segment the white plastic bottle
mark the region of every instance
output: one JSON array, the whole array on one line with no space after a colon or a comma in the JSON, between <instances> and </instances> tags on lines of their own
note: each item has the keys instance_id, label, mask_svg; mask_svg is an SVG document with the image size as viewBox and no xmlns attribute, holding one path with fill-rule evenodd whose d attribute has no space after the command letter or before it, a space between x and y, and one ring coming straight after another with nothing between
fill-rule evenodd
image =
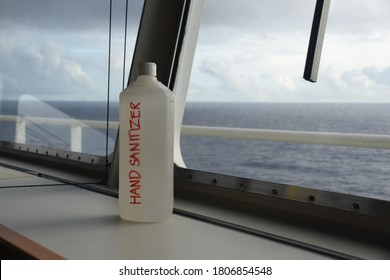
<instances>
[{"instance_id":1,"label":"white plastic bottle","mask_svg":"<svg viewBox=\"0 0 390 280\"><path fill-rule=\"evenodd\" d=\"M156 79L157 68L155 63L140 63L139 68L139 77L125 89L120 95L119 155L119 210L121 218L132 221L145 222L158 222L166 220L172 215L173 205L173 185L174 169L173 156L174 96L172 92Z\"/></svg>"}]
</instances>

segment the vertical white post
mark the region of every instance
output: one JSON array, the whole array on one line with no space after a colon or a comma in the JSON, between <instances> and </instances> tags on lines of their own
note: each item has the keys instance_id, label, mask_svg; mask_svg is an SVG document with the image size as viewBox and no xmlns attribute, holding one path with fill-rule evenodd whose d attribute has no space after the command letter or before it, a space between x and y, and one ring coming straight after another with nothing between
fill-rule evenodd
<instances>
[{"instance_id":1,"label":"vertical white post","mask_svg":"<svg viewBox=\"0 0 390 280\"><path fill-rule=\"evenodd\" d=\"M26 121L24 117L20 116L17 117L15 132L15 141L16 143L25 144L26 142Z\"/></svg>"},{"instance_id":2,"label":"vertical white post","mask_svg":"<svg viewBox=\"0 0 390 280\"><path fill-rule=\"evenodd\" d=\"M72 125L71 128L71 133L70 142L71 140L70 146L70 150L76 152L81 152L82 148L82 127L79 125Z\"/></svg>"}]
</instances>

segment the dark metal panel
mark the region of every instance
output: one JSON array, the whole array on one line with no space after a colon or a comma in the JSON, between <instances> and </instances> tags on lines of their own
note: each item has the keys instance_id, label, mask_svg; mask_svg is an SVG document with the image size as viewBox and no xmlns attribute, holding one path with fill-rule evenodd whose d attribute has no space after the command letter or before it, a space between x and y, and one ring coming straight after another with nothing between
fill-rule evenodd
<instances>
[{"instance_id":1,"label":"dark metal panel","mask_svg":"<svg viewBox=\"0 0 390 280\"><path fill-rule=\"evenodd\" d=\"M146 0L145 2L138 35L129 79L129 83L135 80L138 75L138 64L142 62L155 62L158 66L157 77L159 81L168 86L171 78L173 66L178 45L180 29L182 29L184 24L183 16L188 1L179 0L159 1L154 1Z\"/></svg>"}]
</instances>

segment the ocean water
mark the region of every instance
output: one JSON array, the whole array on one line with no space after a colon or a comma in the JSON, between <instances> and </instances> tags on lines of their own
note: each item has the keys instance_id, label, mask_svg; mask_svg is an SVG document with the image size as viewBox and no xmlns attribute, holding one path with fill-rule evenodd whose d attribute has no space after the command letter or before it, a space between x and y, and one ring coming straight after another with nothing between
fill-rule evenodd
<instances>
[{"instance_id":1,"label":"ocean water","mask_svg":"<svg viewBox=\"0 0 390 280\"><path fill-rule=\"evenodd\" d=\"M390 150L354 148L329 146L283 143L190 136L181 136L181 147L183 158L189 168L293 185L321 189L382 199L390 201ZM390 135L390 104L328 104L292 103L288 104L274 103L241 104L225 103L187 103L183 123L191 125L310 131L374 134ZM42 102L27 100L22 102L4 101L0 103L0 115L21 114L25 116L38 116L50 118L105 120L107 115L105 102ZM26 140L30 145L47 146L60 149L70 149L70 128L31 123L26 126ZM107 143L109 153L113 150L117 133L116 129L110 130L106 141L106 129L82 128L82 152L105 156ZM0 140L14 141L16 132L15 124L8 121L0 121ZM108 113L111 121L118 121L118 104L113 102Z\"/></svg>"},{"instance_id":2,"label":"ocean water","mask_svg":"<svg viewBox=\"0 0 390 280\"><path fill-rule=\"evenodd\" d=\"M182 154L187 166L191 168L286 184L360 195L375 198L390 200L390 150L340 147L330 146L253 141L191 136L182 136L181 141ZM289 130L375 134L390 135L390 104L278 104L274 103L248 104L214 103L189 103L187 107L184 119L184 124L214 126Z\"/></svg>"}]
</instances>

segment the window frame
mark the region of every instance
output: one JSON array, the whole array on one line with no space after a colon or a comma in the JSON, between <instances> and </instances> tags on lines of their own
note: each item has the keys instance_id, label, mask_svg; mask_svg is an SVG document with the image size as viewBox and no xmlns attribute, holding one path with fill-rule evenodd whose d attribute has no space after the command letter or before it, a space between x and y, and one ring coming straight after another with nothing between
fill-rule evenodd
<instances>
[{"instance_id":1,"label":"window frame","mask_svg":"<svg viewBox=\"0 0 390 280\"><path fill-rule=\"evenodd\" d=\"M284 217L299 216L309 225L314 227L319 224L326 222L326 227L334 227L346 233L359 231L358 234L369 234L376 237L381 236L385 238L390 234L390 202L350 195L256 180L190 169L186 168L180 153L180 133L186 97L204 2L204 0L190 1L173 0L168 2L145 0L142 16L129 78L129 83L138 76L136 64L143 61L155 61L158 66L158 79L172 89L176 95L175 144L175 195L190 198L199 201L214 201L220 205L234 204L239 209L243 209L260 214L271 211L276 212ZM118 183L118 137L114 151L109 161L74 152L70 158L69 152L47 149L48 153L37 151L30 145L0 142L0 150L2 154L10 157L48 165L55 163L58 168L65 168L81 173L87 170L102 179L101 183L106 184L113 193L117 193Z\"/></svg>"}]
</instances>

